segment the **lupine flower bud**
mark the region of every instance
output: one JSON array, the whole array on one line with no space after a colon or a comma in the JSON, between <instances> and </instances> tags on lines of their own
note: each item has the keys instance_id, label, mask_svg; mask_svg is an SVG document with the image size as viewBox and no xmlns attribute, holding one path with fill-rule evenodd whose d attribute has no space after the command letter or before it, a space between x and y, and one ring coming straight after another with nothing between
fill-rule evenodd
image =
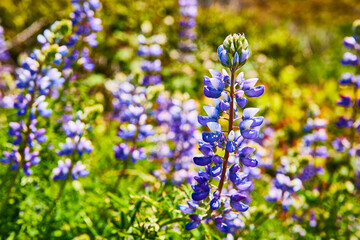
<instances>
[{"instance_id":1,"label":"lupine flower bud","mask_svg":"<svg viewBox=\"0 0 360 240\"><path fill-rule=\"evenodd\" d=\"M236 69L244 65L247 60L249 56L249 52L247 39L246 39L244 34L233 34L227 36L222 45L220 45L217 52L218 52L219 59L223 66L232 68Z\"/></svg>"}]
</instances>

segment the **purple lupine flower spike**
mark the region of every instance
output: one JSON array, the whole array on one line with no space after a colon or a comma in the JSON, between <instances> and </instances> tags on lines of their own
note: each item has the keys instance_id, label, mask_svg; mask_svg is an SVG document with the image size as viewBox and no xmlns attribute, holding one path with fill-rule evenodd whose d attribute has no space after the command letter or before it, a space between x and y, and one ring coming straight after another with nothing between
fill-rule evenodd
<instances>
[{"instance_id":1,"label":"purple lupine flower spike","mask_svg":"<svg viewBox=\"0 0 360 240\"><path fill-rule=\"evenodd\" d=\"M146 95L146 88L142 87L136 87L131 83L130 78L126 81L120 83L113 81L109 81L107 87L112 93L113 98L112 102L113 106L113 114L112 118L120 122L120 127L117 136L120 137L122 142L114 146L113 149L115 158L121 160L125 161L124 168L130 160L133 163L145 159L147 155L144 148L138 145L143 141L154 134L153 130L151 125L147 124L147 120L148 116L147 111L148 109ZM118 184L121 174L120 174L116 185Z\"/></svg>"},{"instance_id":2,"label":"purple lupine flower spike","mask_svg":"<svg viewBox=\"0 0 360 240\"><path fill-rule=\"evenodd\" d=\"M203 106L207 116L199 116L197 121L211 131L202 133L202 140L199 144L199 149L203 156L194 157L194 163L205 168L198 171L198 176L194 177L196 184L192 185L193 192L191 196L193 201L210 206L205 214L194 219L185 226L189 230L198 226L201 220L205 223L213 222L219 231L232 234L244 225L234 220L243 212L247 211L250 201L249 194L253 185L249 175L250 171L244 171L247 167L252 168L258 166L258 160L253 157L255 149L246 145L248 141L257 139L259 126L263 123L264 118L257 115L259 108L246 107L248 98L261 96L264 92L264 85L256 86L258 79L245 79L242 72L235 78L235 72L244 65L249 55L248 42L243 34L230 34L218 49L219 58L223 66L230 70L230 75L225 69L221 72L214 70L210 70L211 77L204 77L204 96L213 99L214 105ZM218 123L220 117L228 121L227 127ZM219 155L217 149L222 149L226 154Z\"/></svg>"},{"instance_id":3,"label":"purple lupine flower spike","mask_svg":"<svg viewBox=\"0 0 360 240\"><path fill-rule=\"evenodd\" d=\"M153 85L157 85L161 83L161 77L160 72L162 69L161 61L158 58L162 55L163 51L160 45L163 43L161 35L154 35L148 39L143 35L139 35L138 38L139 47L137 53L138 55L147 59L141 61L141 68L144 73L144 76L142 80L142 85L145 86Z\"/></svg>"},{"instance_id":4,"label":"purple lupine flower spike","mask_svg":"<svg viewBox=\"0 0 360 240\"><path fill-rule=\"evenodd\" d=\"M359 52L360 50L360 21L356 20L353 24L353 30L354 34L353 36L345 37L342 44L347 48L349 52L344 53L343 57L341 60L341 65L348 66L349 70L355 68L354 73L350 72L344 73L339 80L339 84L348 89L351 94L345 95L340 94L340 98L337 102L337 105L345 108L345 116L339 116L338 121L334 124L339 128L349 128L351 133L346 136L341 136L332 141L332 145L337 152L346 152L349 160L360 157L360 148L357 143L358 135L360 132L360 123L357 112L360 105L358 92L360 85L360 79L358 75L360 68ZM357 177L358 173L355 168L355 177ZM357 180L355 180L355 185L358 185Z\"/></svg>"},{"instance_id":5,"label":"purple lupine flower spike","mask_svg":"<svg viewBox=\"0 0 360 240\"><path fill-rule=\"evenodd\" d=\"M46 118L51 115L52 110L48 108L48 104L45 100L54 83L61 79L61 74L53 74L58 70L48 66L55 63L53 61L45 62L50 47L55 55L67 47L56 45L51 39L46 44L42 46L41 50L37 49L32 52L23 62L20 68L16 69L17 77L15 81L16 86L21 92L14 98L13 107L17 110L17 114L21 120L9 124L10 128L8 132L9 136L14 136L13 145L18 147L13 148L12 154L4 153L3 163L12 164L10 169L15 170L21 167L26 175L32 174L30 167L39 163L40 159L37 152L32 151L35 145L46 141L46 130L42 128L38 130L37 125L37 119L38 115ZM56 34L57 28L62 23L58 23L51 26L54 32L47 30L47 35L52 36ZM53 73L50 77L49 72Z\"/></svg>"},{"instance_id":6,"label":"purple lupine flower spike","mask_svg":"<svg viewBox=\"0 0 360 240\"><path fill-rule=\"evenodd\" d=\"M67 56L64 63L63 73L67 78L73 74L73 66L74 64L82 66L86 71L92 71L95 66L89 54L89 48L97 47L98 43L96 39L96 33L102 30L101 19L95 17L95 11L101 7L101 4L99 0L71 0L74 9L70 16L73 29L73 34L69 38L66 44L69 48L70 52L66 54ZM80 41L81 41L88 45L82 49L75 48L76 43Z\"/></svg>"},{"instance_id":7,"label":"purple lupine flower spike","mask_svg":"<svg viewBox=\"0 0 360 240\"><path fill-rule=\"evenodd\" d=\"M326 146L323 145L324 143L327 139L328 138L326 128L327 124L327 120L318 118L313 119L310 117L307 121L306 125L304 127L304 131L309 133L303 137L303 143L302 154L306 155L310 155L314 158L318 157L323 158L327 158L328 156L327 150Z\"/></svg>"},{"instance_id":8,"label":"purple lupine flower spike","mask_svg":"<svg viewBox=\"0 0 360 240\"><path fill-rule=\"evenodd\" d=\"M161 180L165 182L170 181L177 185L181 185L185 181L191 183L192 177L196 174L190 168L194 154L194 149L197 142L196 118L197 114L195 101L191 100L183 101L171 98L164 93L162 93L157 98L157 108L155 112L155 119L159 125L157 129L156 142L161 143L157 148L156 146L151 154L151 158L162 161L161 169L154 171L153 174Z\"/></svg>"},{"instance_id":9,"label":"purple lupine flower spike","mask_svg":"<svg viewBox=\"0 0 360 240\"><path fill-rule=\"evenodd\" d=\"M179 33L180 41L178 45L179 50L183 52L183 55L181 56L181 60L192 61L194 57L191 53L196 50L196 44L193 42L196 37L196 33L193 29L196 27L196 23L197 9L197 4L198 6L197 0L178 0L180 18L179 23L180 29Z\"/></svg>"}]
</instances>

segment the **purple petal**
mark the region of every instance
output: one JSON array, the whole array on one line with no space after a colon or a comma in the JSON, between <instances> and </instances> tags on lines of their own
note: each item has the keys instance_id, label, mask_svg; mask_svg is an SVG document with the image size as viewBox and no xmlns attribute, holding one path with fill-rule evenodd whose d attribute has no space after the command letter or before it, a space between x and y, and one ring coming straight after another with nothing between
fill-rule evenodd
<instances>
[{"instance_id":1,"label":"purple petal","mask_svg":"<svg viewBox=\"0 0 360 240\"><path fill-rule=\"evenodd\" d=\"M249 90L246 90L245 93L247 96L252 97L258 97L262 95L264 93L265 89L264 85L260 85L260 86L255 87Z\"/></svg>"},{"instance_id":2,"label":"purple petal","mask_svg":"<svg viewBox=\"0 0 360 240\"><path fill-rule=\"evenodd\" d=\"M212 160L212 159L211 155L210 157L194 157L193 159L195 164L200 166L204 166L210 164Z\"/></svg>"},{"instance_id":3,"label":"purple petal","mask_svg":"<svg viewBox=\"0 0 360 240\"><path fill-rule=\"evenodd\" d=\"M203 200L208 197L209 193L210 192L205 192L200 191L192 193L192 195L191 195L193 200L195 201L199 201Z\"/></svg>"},{"instance_id":4,"label":"purple petal","mask_svg":"<svg viewBox=\"0 0 360 240\"><path fill-rule=\"evenodd\" d=\"M241 161L245 166L250 167L256 167L258 165L258 161L256 159L248 158L241 158Z\"/></svg>"}]
</instances>

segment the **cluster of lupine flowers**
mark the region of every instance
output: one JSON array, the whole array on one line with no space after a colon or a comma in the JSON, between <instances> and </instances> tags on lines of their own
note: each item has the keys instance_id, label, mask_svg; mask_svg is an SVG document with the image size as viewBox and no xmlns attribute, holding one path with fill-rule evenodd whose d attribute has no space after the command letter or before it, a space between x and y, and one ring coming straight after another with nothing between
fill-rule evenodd
<instances>
[{"instance_id":1,"label":"cluster of lupine flowers","mask_svg":"<svg viewBox=\"0 0 360 240\"><path fill-rule=\"evenodd\" d=\"M300 190L305 189L309 186L304 183L311 180L317 174L321 174L324 170L320 167L315 167L313 163L308 164L304 168L300 170L300 164L302 155L297 155L297 157L293 156L284 156L280 158L281 164L277 170L270 189L265 199L269 202L279 204L285 213L292 213L291 216L294 221L303 222L308 216L308 222L311 227L316 227L317 223L315 211L309 205L309 203L305 202L308 199L301 196ZM305 232L296 230L301 226L295 225L294 231L299 233L301 236L305 236ZM318 186L311 190L318 192ZM280 215L281 211L277 210L277 214ZM311 162L314 159L310 159Z\"/></svg>"},{"instance_id":2,"label":"cluster of lupine flowers","mask_svg":"<svg viewBox=\"0 0 360 240\"><path fill-rule=\"evenodd\" d=\"M163 181L170 181L176 185L180 185L186 181L191 182L195 174L193 170L191 170L192 160L195 153L194 148L197 143L196 134L197 136L197 118L196 103L192 100L183 101L172 98L163 93L157 97L157 107L155 111L155 118L156 122L159 126L154 141L158 143L151 155L153 159L161 160L162 169L154 171L154 175Z\"/></svg>"},{"instance_id":3,"label":"cluster of lupine flowers","mask_svg":"<svg viewBox=\"0 0 360 240\"><path fill-rule=\"evenodd\" d=\"M49 43L43 45L41 50L34 50L24 61L21 68L15 70L18 76L15 82L17 88L23 91L15 96L13 107L17 110L17 114L20 118L19 122L14 122L10 123L10 128L8 134L16 138L13 142L14 147L12 153L4 152L4 158L2 158L2 163L13 163L11 169L16 170L20 165L26 175L31 174L30 166L38 163L40 159L32 160L39 155L35 150L30 156L31 150L34 146L34 139L39 143L45 142L46 138L42 136L45 134L45 129L36 129L37 119L37 115L47 118L51 115L52 110L47 108L48 104L45 100L49 94L52 86L62 84L61 73L55 68L49 66L60 64L67 52L67 46ZM51 30L45 30L53 36L58 35L59 38L62 37L59 31L65 24L58 22L51 26ZM58 54L60 55L60 59L54 58Z\"/></svg>"},{"instance_id":4,"label":"cluster of lupine flowers","mask_svg":"<svg viewBox=\"0 0 360 240\"><path fill-rule=\"evenodd\" d=\"M316 157L327 158L328 154L326 146L322 145L327 141L327 137L328 139L326 128L327 124L327 120L318 118L312 119L313 118L308 118L308 120L306 124L303 128L305 132L311 132L309 133L303 137L303 145L302 154L307 155L311 155L309 156Z\"/></svg>"},{"instance_id":5,"label":"cluster of lupine flowers","mask_svg":"<svg viewBox=\"0 0 360 240\"><path fill-rule=\"evenodd\" d=\"M23 62L20 68L16 70L17 77L15 83L20 92L14 99L8 101L5 107L11 107L16 108L20 121L10 123L9 135L16 138L13 142L14 147L11 152L4 152L4 157L0 160L4 163L11 164L11 169L14 170L22 167L26 176L31 174L31 166L37 164L40 160L38 151L34 151L35 141L42 144L46 139L45 135L46 129L37 129L36 125L38 121L36 117L41 116L47 118L52 114L52 110L48 108L48 104L46 100L48 96L56 97L57 89L62 87L65 81L64 76L68 76L69 72L66 69L70 67L72 72L74 60L78 60L77 64L81 63L85 67L86 62L85 58L73 57L77 50L75 45L80 36L85 37L80 41L86 41L91 46L95 46L95 35L90 32L101 30L101 20L94 18L94 10L99 8L100 4L97 0L83 1L73 1L75 9L71 16L72 22L65 20L56 22L48 29L36 37L41 46L41 49L35 49ZM76 144L86 148L87 142ZM70 36L72 30L74 30L74 34Z\"/></svg>"},{"instance_id":6,"label":"cluster of lupine flowers","mask_svg":"<svg viewBox=\"0 0 360 240\"><path fill-rule=\"evenodd\" d=\"M314 119L309 117L303 129L307 134L303 138L303 143L300 150L300 155L295 159L299 164L295 164L289 160L295 157L287 157L283 156L281 159L281 167L277 170L275 178L273 179L272 186L268 194L265 198L267 201L280 203L284 211L288 212L292 206L297 211L303 211L302 216L295 213L291 214L294 221L302 222L307 215L309 216L309 225L312 227L316 227L316 215L314 209L307 209L307 204L301 204L301 210L299 204L302 198L298 196L298 191L304 187L309 186L304 183L313 179L315 175L323 173L324 169L316 164L316 158L322 158L326 159L328 155L326 147L324 144L327 139L327 134L326 130L327 122L325 119L316 118ZM300 158L303 158L309 155L309 163L300 170ZM318 187L317 186L313 189L317 191ZM297 199L298 204L295 203Z\"/></svg>"},{"instance_id":7,"label":"cluster of lupine flowers","mask_svg":"<svg viewBox=\"0 0 360 240\"><path fill-rule=\"evenodd\" d=\"M139 146L140 143L150 136L154 134L152 126L147 123L148 115L147 110L146 88L134 86L129 80L121 83L117 83L113 82L109 88L112 90L113 100L113 112L114 110L113 118L117 120L121 123L117 136L121 138L122 142L113 148L116 159L127 161L131 160L133 163L146 158L145 149Z\"/></svg>"},{"instance_id":8,"label":"cluster of lupine flowers","mask_svg":"<svg viewBox=\"0 0 360 240\"><path fill-rule=\"evenodd\" d=\"M81 161L76 161L76 152L79 157L83 157L83 153L89 153L93 151L93 147L90 141L83 136L86 127L84 123L78 119L75 121L70 121L63 123L63 130L67 137L65 143L60 143L60 149L55 152L60 156L69 156L71 157L64 160L60 160L57 167L53 170L53 174L52 178L55 180L64 180L67 176L70 171L72 179L76 180L79 176L82 177L88 176L89 172L86 168ZM76 164L73 163L76 162Z\"/></svg>"},{"instance_id":9,"label":"cluster of lupine flowers","mask_svg":"<svg viewBox=\"0 0 360 240\"><path fill-rule=\"evenodd\" d=\"M235 78L235 73L246 61L249 55L248 42L243 34L232 34L227 37L217 50L222 65L229 68L230 74L225 70L221 73L215 70L210 70L211 77L204 76L204 96L213 99L214 105L203 106L207 116L199 116L198 120L201 125L209 128L211 132L202 132L203 141L199 142L199 149L203 156L194 157L194 164L204 166L204 170L200 169L195 179L197 184L192 185L193 190L192 197L193 202L188 201L188 206L179 206L182 211L189 214L195 212L198 205L209 209L204 215L190 214L191 221L186 225L186 229L190 230L198 227L201 221L206 222L214 221L216 227L220 232L232 233L243 226L240 217L241 213L247 211L250 200L249 191L253 185L241 166L256 167L259 162L251 156L256 149L244 145L244 141L258 138L258 131L254 129L262 124L264 118L255 116L259 108L245 108L249 97L260 97L264 92L264 85L256 86L257 78L245 80L243 72ZM220 123L229 123L225 131ZM239 114L238 108L243 109ZM232 212L233 209L239 212Z\"/></svg>"},{"instance_id":10,"label":"cluster of lupine flowers","mask_svg":"<svg viewBox=\"0 0 360 240\"><path fill-rule=\"evenodd\" d=\"M278 172L273 180L271 189L270 189L268 194L265 198L267 201L272 202L276 202L281 203L283 211L288 211L291 205L293 205L294 197L296 196L296 192L298 192L302 187L302 183L300 179L298 178L294 178L292 179L284 173Z\"/></svg>"},{"instance_id":11,"label":"cluster of lupine flowers","mask_svg":"<svg viewBox=\"0 0 360 240\"><path fill-rule=\"evenodd\" d=\"M197 0L179 0L178 3L180 10L179 8L180 17L181 15L179 22L180 29L179 33L180 41L178 45L180 51L185 52L183 53L188 53L193 51L196 50L196 44L193 42L196 37L195 26L196 28L196 17L198 13L197 8L197 4L198 6ZM184 57L185 59L189 59L192 55L185 55Z\"/></svg>"},{"instance_id":12,"label":"cluster of lupine flowers","mask_svg":"<svg viewBox=\"0 0 360 240\"><path fill-rule=\"evenodd\" d=\"M9 65L2 64L10 58L10 54L7 49L6 42L4 36L4 29L1 25L0 28L0 107L9 108L13 107L13 97L12 95L8 93L7 88L8 88L6 83L3 78L3 74L7 72L12 72L12 67Z\"/></svg>"},{"instance_id":13,"label":"cluster of lupine flowers","mask_svg":"<svg viewBox=\"0 0 360 240\"><path fill-rule=\"evenodd\" d=\"M33 149L36 142L41 143L46 142L45 130L44 128L38 129L36 128L37 120L34 118L29 118L30 124L26 124L21 119L20 122L12 122L9 124L10 128L8 131L9 136L15 137L12 143L15 146L11 152L5 151L3 153L4 157L1 158L1 162L7 164L11 164L11 170L15 170L22 166L24 174L29 176L32 172L30 167L39 163L40 162L39 153L38 151L34 151Z\"/></svg>"},{"instance_id":14,"label":"cluster of lupine flowers","mask_svg":"<svg viewBox=\"0 0 360 240\"><path fill-rule=\"evenodd\" d=\"M160 45L163 43L161 35L154 35L148 39L143 35L139 35L138 38L139 47L137 52L138 56L144 57L145 59L141 61L141 68L144 73L142 81L142 85L146 86L153 85L159 85L162 81L160 73L162 69L161 60L158 58L162 55L163 51Z\"/></svg>"}]
</instances>

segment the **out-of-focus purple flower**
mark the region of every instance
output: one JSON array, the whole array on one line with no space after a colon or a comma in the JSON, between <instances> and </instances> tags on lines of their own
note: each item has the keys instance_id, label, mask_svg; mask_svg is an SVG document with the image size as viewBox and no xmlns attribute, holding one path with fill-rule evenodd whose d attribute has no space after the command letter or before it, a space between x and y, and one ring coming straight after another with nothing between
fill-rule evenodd
<instances>
[{"instance_id":1,"label":"out-of-focus purple flower","mask_svg":"<svg viewBox=\"0 0 360 240\"><path fill-rule=\"evenodd\" d=\"M72 161L75 161L74 151L76 150L79 156L82 157L84 152L89 153L93 151L93 147L90 141L83 136L85 128L85 124L78 119L74 121L63 122L63 129L67 137L65 143L60 143L60 149L55 152L60 156L71 155L74 159L66 159L65 162L60 160L57 167L53 171L53 180L65 180L68 174L71 170L72 179L76 180L79 176L82 177L88 176L89 172L79 160L74 166Z\"/></svg>"},{"instance_id":2,"label":"out-of-focus purple flower","mask_svg":"<svg viewBox=\"0 0 360 240\"><path fill-rule=\"evenodd\" d=\"M326 146L322 145L327 139L328 138L326 130L327 122L325 119L316 118L314 119L310 118L307 120L307 124L303 128L305 132L311 132L309 133L303 137L303 143L302 154L306 155L310 155L313 157L318 157L327 158L328 156L327 150Z\"/></svg>"},{"instance_id":3,"label":"out-of-focus purple flower","mask_svg":"<svg viewBox=\"0 0 360 240\"><path fill-rule=\"evenodd\" d=\"M309 222L310 226L314 228L314 226L315 228L317 224L315 212L312 208L312 210L310 210L310 218Z\"/></svg>"},{"instance_id":4,"label":"out-of-focus purple flower","mask_svg":"<svg viewBox=\"0 0 360 240\"><path fill-rule=\"evenodd\" d=\"M199 215L195 215L195 214L193 215L189 215L189 216L192 221L186 224L185 227L186 230L190 230L194 229L198 227L201 221L201 217Z\"/></svg>"},{"instance_id":5,"label":"out-of-focus purple flower","mask_svg":"<svg viewBox=\"0 0 360 240\"><path fill-rule=\"evenodd\" d=\"M183 52L183 55L181 59L188 60L186 59L190 60L194 57L189 53L196 50L196 45L193 41L196 37L196 33L194 29L196 26L196 22L195 18L197 15L197 0L178 0L178 4L180 8L179 11L181 17L180 18L179 23L180 29L179 33L180 41L178 45L179 50Z\"/></svg>"},{"instance_id":6,"label":"out-of-focus purple flower","mask_svg":"<svg viewBox=\"0 0 360 240\"><path fill-rule=\"evenodd\" d=\"M65 159L65 161L59 160L58 165L54 170L53 168L53 174L52 179L55 180L65 180L67 177L69 172L71 171L71 176L73 180L77 180L79 176L82 177L88 176L89 172L86 168L87 167L80 162L81 161L77 162L73 167L70 159Z\"/></svg>"},{"instance_id":7,"label":"out-of-focus purple flower","mask_svg":"<svg viewBox=\"0 0 360 240\"><path fill-rule=\"evenodd\" d=\"M345 47L350 49L354 49L355 45L356 43L357 45L357 43L354 37L345 37L343 41L344 48Z\"/></svg>"},{"instance_id":8,"label":"out-of-focus purple flower","mask_svg":"<svg viewBox=\"0 0 360 240\"><path fill-rule=\"evenodd\" d=\"M267 201L272 202L280 202L282 205L284 211L288 211L293 202L293 195L302 188L302 183L300 179L298 178L290 179L290 177L283 174L279 172L273 180L272 188L270 190L268 194L265 198Z\"/></svg>"},{"instance_id":9,"label":"out-of-focus purple flower","mask_svg":"<svg viewBox=\"0 0 360 240\"><path fill-rule=\"evenodd\" d=\"M38 151L31 151L37 141L37 143L41 143L46 142L45 129L36 129L37 119L30 119L28 127L21 119L19 123L17 122L10 122L9 125L8 135L15 138L12 143L15 146L20 146L25 140L24 148L18 147L20 148L14 147L12 152L3 151L4 158L1 158L1 162L7 164L11 164L11 170L15 170L22 166L25 175L29 176L32 172L30 167L39 163L40 162L39 153ZM25 135L26 139L23 139ZM24 161L21 161L23 157Z\"/></svg>"},{"instance_id":10,"label":"out-of-focus purple flower","mask_svg":"<svg viewBox=\"0 0 360 240\"><path fill-rule=\"evenodd\" d=\"M10 58L10 55L6 48L6 43L4 37L4 30L2 26L0 26L0 62L7 60Z\"/></svg>"},{"instance_id":11,"label":"out-of-focus purple flower","mask_svg":"<svg viewBox=\"0 0 360 240\"><path fill-rule=\"evenodd\" d=\"M75 180L79 178L77 177L86 177L89 173L88 169L87 171L85 164L84 166L81 161L78 161L74 167L72 168L71 173L72 179L74 179Z\"/></svg>"},{"instance_id":12,"label":"out-of-focus purple flower","mask_svg":"<svg viewBox=\"0 0 360 240\"><path fill-rule=\"evenodd\" d=\"M346 73L342 74L341 80L340 78L339 80L339 84L342 85L349 85L354 83L355 78L353 74L349 73Z\"/></svg>"},{"instance_id":13,"label":"out-of-focus purple flower","mask_svg":"<svg viewBox=\"0 0 360 240\"><path fill-rule=\"evenodd\" d=\"M187 201L187 206L185 205L179 205L179 209L184 213L186 214L190 214L196 211L197 207L198 206L194 203L190 201Z\"/></svg>"},{"instance_id":14,"label":"out-of-focus purple flower","mask_svg":"<svg viewBox=\"0 0 360 240\"><path fill-rule=\"evenodd\" d=\"M85 128L85 124L78 119L79 120L66 122L63 125L63 129L67 137L66 142L60 144L60 149L56 151L58 155L63 156L72 154L75 149L76 149L80 157L82 156L84 152L88 153L92 152L93 148L93 147L90 141L84 137L82 137Z\"/></svg>"},{"instance_id":15,"label":"out-of-focus purple flower","mask_svg":"<svg viewBox=\"0 0 360 240\"><path fill-rule=\"evenodd\" d=\"M62 180L66 179L67 175L69 172L70 166L71 168L72 163L70 159L66 159L65 161L60 160L57 167L53 169L53 174L52 179L55 180Z\"/></svg>"},{"instance_id":16,"label":"out-of-focus purple flower","mask_svg":"<svg viewBox=\"0 0 360 240\"><path fill-rule=\"evenodd\" d=\"M73 138L76 136L80 136L82 135L85 128L85 124L79 120L74 121L69 121L63 124L63 130L65 133L67 137Z\"/></svg>"},{"instance_id":17,"label":"out-of-focus purple flower","mask_svg":"<svg viewBox=\"0 0 360 240\"><path fill-rule=\"evenodd\" d=\"M355 66L357 65L359 61L358 56L352 53L348 52L346 52L343 56L342 61L341 59L341 64L347 66Z\"/></svg>"},{"instance_id":18,"label":"out-of-focus purple flower","mask_svg":"<svg viewBox=\"0 0 360 240\"><path fill-rule=\"evenodd\" d=\"M158 59L154 61L147 61L145 60L141 62L141 69L146 72L157 72L161 71L161 61Z\"/></svg>"},{"instance_id":19,"label":"out-of-focus purple flower","mask_svg":"<svg viewBox=\"0 0 360 240\"><path fill-rule=\"evenodd\" d=\"M337 105L345 107L351 107L352 105L352 100L350 96L348 96L340 95L340 99L341 98L337 103Z\"/></svg>"},{"instance_id":20,"label":"out-of-focus purple flower","mask_svg":"<svg viewBox=\"0 0 360 240\"><path fill-rule=\"evenodd\" d=\"M302 173L297 177L302 181L308 181L313 178L316 174L321 174L325 171L324 170L320 165L320 167L316 167L312 164L309 164L303 168Z\"/></svg>"}]
</instances>

